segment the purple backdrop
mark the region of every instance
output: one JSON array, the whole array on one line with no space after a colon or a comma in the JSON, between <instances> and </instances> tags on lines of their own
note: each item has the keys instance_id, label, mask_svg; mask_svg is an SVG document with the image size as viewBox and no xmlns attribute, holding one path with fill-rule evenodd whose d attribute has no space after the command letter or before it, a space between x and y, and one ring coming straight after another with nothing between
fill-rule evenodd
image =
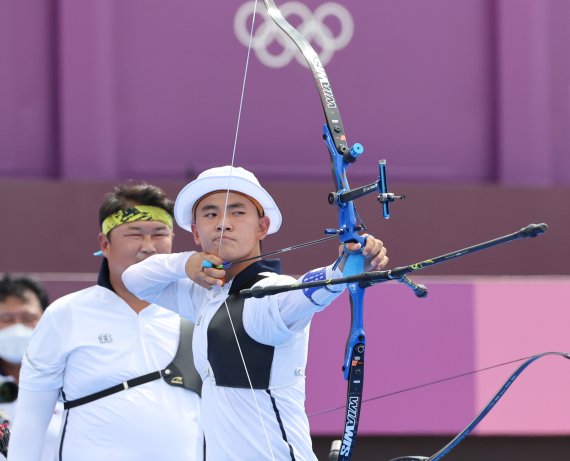
<instances>
[{"instance_id":1,"label":"purple backdrop","mask_svg":"<svg viewBox=\"0 0 570 461\"><path fill-rule=\"evenodd\" d=\"M182 179L205 167L230 162L246 49L234 33L234 19L244 0L215 8L208 2L137 0L30 0L26 2L5 1L0 3L0 177L114 180L129 177ZM353 175L373 178L378 158L388 158L392 178L413 181L517 184L550 186L570 184L570 107L567 88L570 77L570 3L564 0L455 0L411 1L366 0L344 4L354 24L353 36L344 48L335 49L327 69L340 106L350 142L361 141L368 151L353 169ZM322 114L310 72L294 59L282 67L268 68L254 51L251 60L236 162L273 177L328 177L327 155L320 139ZM333 15L321 19L323 0L305 0L309 14L289 2L279 2L296 25L306 25L314 17L321 33L337 35L349 27ZM274 42L263 49L279 54L281 45ZM257 18L257 33L265 27L263 17Z\"/></svg>"}]
</instances>

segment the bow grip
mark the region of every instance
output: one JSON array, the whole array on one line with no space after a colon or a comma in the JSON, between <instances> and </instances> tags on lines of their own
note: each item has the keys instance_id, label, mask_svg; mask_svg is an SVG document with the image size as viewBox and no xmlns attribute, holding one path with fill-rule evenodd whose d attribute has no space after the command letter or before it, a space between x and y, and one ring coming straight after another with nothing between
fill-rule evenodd
<instances>
[{"instance_id":1,"label":"bow grip","mask_svg":"<svg viewBox=\"0 0 570 461\"><path fill-rule=\"evenodd\" d=\"M345 350L345 357L343 367L343 371L345 380L349 380L351 370L351 366L356 356L363 357L358 359L359 363L363 364L363 359L365 344L365 339L363 309L364 306L363 301L365 290L359 287L357 283L350 283L347 285L350 294L351 314L351 322L350 331ZM357 275L364 272L364 262L365 258L362 254L362 249L366 242L366 237L356 236L360 239L361 247L358 251L351 251L346 249L346 243L343 249L343 256L345 260L343 268L343 275L348 276Z\"/></svg>"},{"instance_id":2,"label":"bow grip","mask_svg":"<svg viewBox=\"0 0 570 461\"><path fill-rule=\"evenodd\" d=\"M216 265L216 266L211 262L207 260L203 260L201 264L202 268L213 268L225 270L231 266L231 263L229 263L225 261L220 265Z\"/></svg>"},{"instance_id":3,"label":"bow grip","mask_svg":"<svg viewBox=\"0 0 570 461\"><path fill-rule=\"evenodd\" d=\"M366 244L367 237L359 235L355 232L352 232L351 238L347 240L343 240L343 250L347 255L356 254L361 254L363 249ZM362 246L358 250L354 251L349 250L345 247L347 243L358 243ZM349 275L355 275L359 273L364 271L364 268L360 271Z\"/></svg>"},{"instance_id":4,"label":"bow grip","mask_svg":"<svg viewBox=\"0 0 570 461\"><path fill-rule=\"evenodd\" d=\"M341 262L344 262L343 269L342 271L344 276L351 275L356 275L364 272L364 258L362 255L362 249L366 244L366 237L361 236L354 232L352 238L342 242L343 248L342 252L333 265L333 270L335 270ZM346 247L346 243L360 243L361 247L355 251L348 250Z\"/></svg>"}]
</instances>

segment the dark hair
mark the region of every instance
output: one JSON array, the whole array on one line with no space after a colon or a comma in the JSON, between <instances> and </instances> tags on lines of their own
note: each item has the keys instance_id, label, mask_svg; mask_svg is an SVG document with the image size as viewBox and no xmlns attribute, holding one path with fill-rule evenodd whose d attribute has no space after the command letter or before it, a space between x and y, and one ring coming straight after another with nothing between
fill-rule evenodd
<instances>
[{"instance_id":1,"label":"dark hair","mask_svg":"<svg viewBox=\"0 0 570 461\"><path fill-rule=\"evenodd\" d=\"M174 203L167 197L165 192L159 187L144 182L132 181L116 186L111 193L107 194L99 210L99 227L101 227L104 220L112 214L132 206L138 205L155 206L163 209L171 215L174 213Z\"/></svg>"},{"instance_id":2,"label":"dark hair","mask_svg":"<svg viewBox=\"0 0 570 461\"><path fill-rule=\"evenodd\" d=\"M49 304L49 299L46 291L37 281L27 276L14 277L6 273L0 281L0 302L4 302L6 298L13 296L23 301L27 301L27 296L28 292L32 292L38 299L43 310L45 310Z\"/></svg>"}]
</instances>

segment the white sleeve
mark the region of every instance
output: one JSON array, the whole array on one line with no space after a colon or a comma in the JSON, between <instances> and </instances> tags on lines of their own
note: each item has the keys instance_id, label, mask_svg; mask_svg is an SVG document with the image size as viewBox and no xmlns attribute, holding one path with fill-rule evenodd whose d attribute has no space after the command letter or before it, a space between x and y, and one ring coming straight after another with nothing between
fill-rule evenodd
<instances>
[{"instance_id":1,"label":"white sleeve","mask_svg":"<svg viewBox=\"0 0 570 461\"><path fill-rule=\"evenodd\" d=\"M57 389L46 391L32 391L20 388L17 401L17 416L12 430L9 444L8 461L39 461L42 456L46 432L50 421L54 412L55 405L59 395L59 390Z\"/></svg>"},{"instance_id":2,"label":"white sleeve","mask_svg":"<svg viewBox=\"0 0 570 461\"><path fill-rule=\"evenodd\" d=\"M59 303L64 301L58 300L46 310L35 329L27 347L21 366L19 378L19 391L23 389L38 392L52 390L58 391L63 387L65 371L69 351L67 349L67 330L60 328L62 315L68 310Z\"/></svg>"},{"instance_id":3,"label":"white sleeve","mask_svg":"<svg viewBox=\"0 0 570 461\"><path fill-rule=\"evenodd\" d=\"M249 335L257 341L269 345L279 345L289 340L294 335L304 330L310 322L314 314L323 310L343 292L346 285L341 284L328 287L322 287L310 291L302 290L294 290L263 298L251 298L246 300L243 317L244 327ZM275 275L265 278L254 286L282 285L305 281L309 278L313 278L315 273L324 280L342 277L342 272L338 269L333 271L332 265L311 271L296 280L291 277Z\"/></svg>"},{"instance_id":4,"label":"white sleeve","mask_svg":"<svg viewBox=\"0 0 570 461\"><path fill-rule=\"evenodd\" d=\"M122 275L123 282L128 290L139 298L166 308L194 320L195 316L191 293L193 283L187 276L185 270L186 262L194 252L179 253L154 255L140 262L129 267Z\"/></svg>"}]
</instances>

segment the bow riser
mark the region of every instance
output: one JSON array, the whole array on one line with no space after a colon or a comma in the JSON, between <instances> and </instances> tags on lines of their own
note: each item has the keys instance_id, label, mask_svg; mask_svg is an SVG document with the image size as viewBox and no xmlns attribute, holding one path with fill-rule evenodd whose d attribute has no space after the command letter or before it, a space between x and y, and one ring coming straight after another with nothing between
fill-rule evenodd
<instances>
[{"instance_id":1,"label":"bow riser","mask_svg":"<svg viewBox=\"0 0 570 461\"><path fill-rule=\"evenodd\" d=\"M355 206L351 200L345 203L337 202L338 208L339 239L341 243L352 242L357 242L364 246L366 240L357 233L362 227L358 224ZM336 149L330 130L326 124L323 129L323 137L329 153L331 161L331 169L336 186L338 195L351 189L348 182L346 171L351 164L345 160L345 156L340 154ZM360 147L356 157L363 153L363 148L359 145Z\"/></svg>"}]
</instances>

